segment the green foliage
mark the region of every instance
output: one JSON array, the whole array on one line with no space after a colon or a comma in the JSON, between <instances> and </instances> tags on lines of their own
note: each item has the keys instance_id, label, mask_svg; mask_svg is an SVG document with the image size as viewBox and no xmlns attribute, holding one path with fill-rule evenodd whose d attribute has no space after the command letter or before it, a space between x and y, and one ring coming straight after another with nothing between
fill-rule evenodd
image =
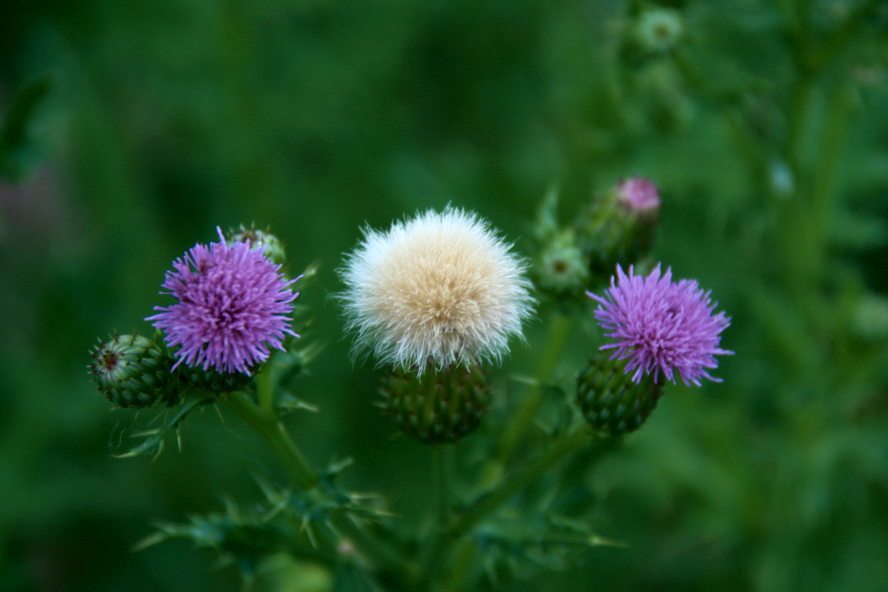
<instances>
[{"instance_id":1,"label":"green foliage","mask_svg":"<svg viewBox=\"0 0 888 592\"><path fill-rule=\"evenodd\" d=\"M21 182L31 174L44 155L35 138L33 132L39 109L52 88L52 79L48 77L31 81L23 86L17 93L0 122L0 177L10 182Z\"/></svg>"},{"instance_id":2,"label":"green foliage","mask_svg":"<svg viewBox=\"0 0 888 592\"><path fill-rule=\"evenodd\" d=\"M718 368L724 384L668 390L643 428L604 452L588 446L477 525L469 548L454 547L452 560L484 549L500 590L884 590L888 584L888 444L888 350L885 339L888 99L888 13L878 0L813 1L507 2L382 3L162 1L138 3L91 1L11 4L0 21L0 176L21 187L0 186L0 374L3 378L0 421L0 590L240 590L232 568L212 570L205 554L172 543L129 552L154 518L177 523L225 498L249 501L168 529L170 538L191 540L256 571L256 590L373 590L375 578L356 555L329 566L301 529L302 516L316 510L319 533L344 501L295 502L271 518L246 475L258 469L271 484L287 480L262 441L238 418L189 413L183 454L165 453L156 461L107 458L121 449L117 434L148 430L142 451L152 454L181 427L172 410L152 424L143 410L110 412L82 371L95 336L150 315L167 264L195 242L214 240L214 227L270 226L285 245L291 270L322 262L313 281L296 284L316 321L271 368L276 414L312 408L286 417L287 428L315 465L349 454L356 464L340 476L342 491L378 490L387 512L362 523L362 532L392 540L397 551L420 558L427 531L404 535L403 524L422 524L435 497L428 450L392 436L392 424L373 407L379 376L370 365L349 359L339 311L328 295L341 289L333 272L365 223L378 227L415 209L452 204L476 210L500 227L523 255L534 258L532 219L547 188L557 184L561 212L572 214L624 177L640 173L660 186L663 205L654 258L705 285L733 319L723 339L734 355ZM477 432L460 442L451 512L459 517L483 499L467 489L501 446L490 441L541 384L548 393L500 474L517 475L573 425L559 402L600 340L587 305L577 304L563 351L549 359L516 343L511 360L489 374L493 406ZM681 20L681 35L668 45L643 47L639 30L655 9ZM448 574L466 590L492 585L477 560L473 568ZM527 336L539 344L554 322L546 309ZM586 535L599 534L628 544L627 548L591 548ZM508 519L529 509L542 538ZM532 550L540 560L503 569ZM545 541L552 533L578 538L556 544ZM512 379L550 369L530 384ZM546 489L560 492L546 507ZM300 558L280 562L280 550Z\"/></svg>"}]
</instances>

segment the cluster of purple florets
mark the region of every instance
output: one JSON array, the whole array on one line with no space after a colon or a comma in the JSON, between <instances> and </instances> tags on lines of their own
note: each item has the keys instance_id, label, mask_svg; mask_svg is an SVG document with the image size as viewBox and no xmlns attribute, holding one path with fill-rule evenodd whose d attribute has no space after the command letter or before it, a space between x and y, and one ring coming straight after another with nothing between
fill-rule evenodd
<instances>
[{"instance_id":1,"label":"cluster of purple florets","mask_svg":"<svg viewBox=\"0 0 888 592\"><path fill-rule=\"evenodd\" d=\"M164 332L167 346L178 347L176 367L183 362L190 367L200 366L206 371L212 368L221 372L238 372L250 374L252 367L268 358L271 348L283 349L283 342L287 335L296 336L291 327L292 302L298 295L289 288L298 278L288 281L280 271L280 266L271 262L262 251L243 242L227 243L218 228L220 242L207 245L198 244L173 262L173 269L166 273L162 287L179 301L169 306L153 308L159 313L145 319Z\"/></svg>"},{"instance_id":2,"label":"cluster of purple florets","mask_svg":"<svg viewBox=\"0 0 888 592\"><path fill-rule=\"evenodd\" d=\"M712 314L717 304L711 302L709 292L703 292L695 280L681 280L673 283L671 268L662 274L659 263L647 277L634 274L634 268L630 266L628 275L618 265L617 272L603 298L591 293L587 294L599 303L595 316L599 323L616 342L601 346L602 350L614 349L611 359L628 360L625 367L626 374L632 372L634 381L639 383L644 373L652 375L656 382L661 373L674 384L677 373L685 384L700 385L701 377L720 383L721 379L711 377L707 370L718 367L714 355L734 353L719 347L721 333L731 322L723 312Z\"/></svg>"}]
</instances>

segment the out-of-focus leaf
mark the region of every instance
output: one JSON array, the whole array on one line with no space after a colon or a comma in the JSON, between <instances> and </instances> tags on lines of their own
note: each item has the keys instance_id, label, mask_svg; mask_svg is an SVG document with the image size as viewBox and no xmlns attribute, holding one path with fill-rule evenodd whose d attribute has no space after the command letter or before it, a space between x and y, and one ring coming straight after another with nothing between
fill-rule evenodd
<instances>
[{"instance_id":1,"label":"out-of-focus leaf","mask_svg":"<svg viewBox=\"0 0 888 592\"><path fill-rule=\"evenodd\" d=\"M19 90L0 124L0 177L15 184L27 178L43 155L31 136L35 118L39 108L52 88L52 78L44 77L30 82Z\"/></svg>"},{"instance_id":2,"label":"out-of-focus leaf","mask_svg":"<svg viewBox=\"0 0 888 592\"><path fill-rule=\"evenodd\" d=\"M885 246L888 241L888 221L874 217L865 217L842 210L831 218L831 229L833 242L839 249L860 250L871 249Z\"/></svg>"}]
</instances>

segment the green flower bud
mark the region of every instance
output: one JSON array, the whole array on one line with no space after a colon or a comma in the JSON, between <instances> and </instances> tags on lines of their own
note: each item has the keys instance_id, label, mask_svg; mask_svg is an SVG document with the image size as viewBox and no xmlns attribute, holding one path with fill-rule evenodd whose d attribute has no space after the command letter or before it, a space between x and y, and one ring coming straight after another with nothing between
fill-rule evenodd
<instances>
[{"instance_id":1,"label":"green flower bud","mask_svg":"<svg viewBox=\"0 0 888 592\"><path fill-rule=\"evenodd\" d=\"M470 433L477 428L488 408L490 395L483 372L478 366L455 366L437 370L429 368L419 375L415 369L404 371L395 370L384 379L380 392L384 398L380 405L388 415L394 419L403 433L425 443L433 444L453 442Z\"/></svg>"},{"instance_id":2,"label":"green flower bud","mask_svg":"<svg viewBox=\"0 0 888 592\"><path fill-rule=\"evenodd\" d=\"M241 225L237 231L229 231L226 242L230 244L237 242L243 242L248 244L252 248L257 249L261 249L266 257L275 264L282 265L286 262L285 250L281 241L267 230L265 231L257 230L253 225L248 229Z\"/></svg>"},{"instance_id":3,"label":"green flower bud","mask_svg":"<svg viewBox=\"0 0 888 592\"><path fill-rule=\"evenodd\" d=\"M591 359L587 367L579 374L577 388L578 402L585 418L593 428L602 433L615 436L631 432L641 427L655 407L662 393L662 386L654 382L650 375L644 374L638 384L625 371L626 360L609 360L609 353L600 353Z\"/></svg>"},{"instance_id":4,"label":"green flower bud","mask_svg":"<svg viewBox=\"0 0 888 592\"><path fill-rule=\"evenodd\" d=\"M575 223L579 247L588 258L593 276L611 275L617 263L626 266L637 261L645 255L652 245L659 216L660 203L658 190L652 182L644 178L636 176L619 182L612 190L603 195L597 196L591 204L581 211Z\"/></svg>"},{"instance_id":5,"label":"green flower bud","mask_svg":"<svg viewBox=\"0 0 888 592\"><path fill-rule=\"evenodd\" d=\"M178 399L178 390L171 372L173 361L166 347L157 335L151 340L136 334L124 336L116 336L105 342L101 341L92 351L93 361L89 366L90 372L101 393L105 394L109 400L121 408L130 407L148 407L158 400L171 404Z\"/></svg>"},{"instance_id":6,"label":"green flower bud","mask_svg":"<svg viewBox=\"0 0 888 592\"><path fill-rule=\"evenodd\" d=\"M537 285L542 289L553 293L558 296L578 296L583 294L589 278L589 265L586 257L581 250L577 242L575 233L571 228L558 233L540 251L538 262L534 267L534 272L537 277Z\"/></svg>"},{"instance_id":7,"label":"green flower bud","mask_svg":"<svg viewBox=\"0 0 888 592\"><path fill-rule=\"evenodd\" d=\"M858 303L852 319L852 330L856 336L868 342L878 342L888 339L888 299L882 296L874 294L866 294Z\"/></svg>"},{"instance_id":8,"label":"green flower bud","mask_svg":"<svg viewBox=\"0 0 888 592\"><path fill-rule=\"evenodd\" d=\"M664 53L674 48L679 42L683 34L684 26L680 15L677 11L665 8L646 9L639 17L634 26L635 39L641 49L653 53Z\"/></svg>"}]
</instances>

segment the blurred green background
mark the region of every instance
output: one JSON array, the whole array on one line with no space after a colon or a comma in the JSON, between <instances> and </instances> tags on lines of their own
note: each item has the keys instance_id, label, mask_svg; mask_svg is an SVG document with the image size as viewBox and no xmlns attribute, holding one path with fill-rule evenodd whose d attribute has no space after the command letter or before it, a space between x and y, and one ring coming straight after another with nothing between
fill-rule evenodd
<instances>
[{"instance_id":1,"label":"blurred green background","mask_svg":"<svg viewBox=\"0 0 888 592\"><path fill-rule=\"evenodd\" d=\"M181 455L172 444L157 460L111 458L151 416L112 411L87 378L88 348L111 331L144 331L165 270L188 246L215 239L215 226L267 225L286 242L291 272L319 261L321 273L299 298L317 318L303 339L327 343L298 394L322 410L298 415L288 424L315 463L352 455L357 462L345 477L354 488L380 492L407 518L427 504L428 450L392 435L393 426L373 408L378 371L350 360L335 293L341 254L355 246L362 223L380 227L407 213L451 203L478 211L530 258L533 214L548 185L559 184L565 221L596 192L635 172L656 180L664 203L656 256L682 277L697 278L734 320L722 343L738 355L720 360L723 384L672 388L646 426L588 475L599 533L629 543L628 549L593 549L579 565L555 575L531 575L501 590L887 590L888 584L888 234L888 11L884 2L858 0L590 1L410 1L51 0L5 3L0 31L0 302L0 591L240 590L236 568L214 568L214 555L179 541L131 552L157 521L180 521L188 514L221 509L226 497L246 504L260 496L252 475L282 476L263 443L232 416L223 424L212 409L187 421ZM513 406L519 390L507 376L529 372L534 349L518 346L497 376L502 407ZM577 329L558 373L567 384L593 348L588 317ZM668 10L682 32L642 28L651 11ZM532 345L545 333L548 307L527 330ZM272 575L256 587L273 589Z\"/></svg>"}]
</instances>

